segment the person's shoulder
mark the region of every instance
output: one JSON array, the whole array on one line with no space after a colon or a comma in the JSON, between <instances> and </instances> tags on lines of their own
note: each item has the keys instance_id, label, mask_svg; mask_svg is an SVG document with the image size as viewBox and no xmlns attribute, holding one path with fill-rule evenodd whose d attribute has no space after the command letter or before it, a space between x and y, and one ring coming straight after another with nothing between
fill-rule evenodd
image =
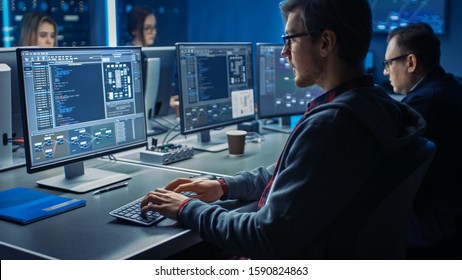
<instances>
[{"instance_id":1,"label":"person's shoulder","mask_svg":"<svg viewBox=\"0 0 462 280\"><path fill-rule=\"evenodd\" d=\"M391 101L390 97L382 87L375 85L377 86L364 87L356 88L343 93L333 100L332 105L337 107L340 106L365 107L363 106L370 107L374 104L382 104Z\"/></svg>"},{"instance_id":2,"label":"person's shoulder","mask_svg":"<svg viewBox=\"0 0 462 280\"><path fill-rule=\"evenodd\" d=\"M421 83L422 86L418 88L426 89L441 90L445 90L451 88L457 89L458 88L462 89L461 83L455 78L453 74L447 72L440 66L434 69L425 77Z\"/></svg>"},{"instance_id":3,"label":"person's shoulder","mask_svg":"<svg viewBox=\"0 0 462 280\"><path fill-rule=\"evenodd\" d=\"M453 75L449 73L445 73L444 76L429 81L425 89L429 90L434 98L447 98L452 96L456 98L462 98L462 86L461 82L456 79Z\"/></svg>"},{"instance_id":4,"label":"person's shoulder","mask_svg":"<svg viewBox=\"0 0 462 280\"><path fill-rule=\"evenodd\" d=\"M428 106L428 108L435 108L451 106L462 107L462 85L455 79L453 75L444 73L446 74L436 77L432 77L423 81L415 90L406 95L402 102L411 106L412 107L417 106L421 107L424 106Z\"/></svg>"}]
</instances>

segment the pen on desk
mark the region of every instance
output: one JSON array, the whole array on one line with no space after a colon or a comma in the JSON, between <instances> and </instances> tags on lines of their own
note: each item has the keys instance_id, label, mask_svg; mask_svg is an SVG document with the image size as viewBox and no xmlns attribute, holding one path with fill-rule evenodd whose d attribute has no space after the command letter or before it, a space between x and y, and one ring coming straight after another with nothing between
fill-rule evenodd
<instances>
[{"instance_id":1,"label":"pen on desk","mask_svg":"<svg viewBox=\"0 0 462 280\"><path fill-rule=\"evenodd\" d=\"M93 195L95 195L103 193L117 189L124 187L125 187L129 184L126 182L124 182L124 183L112 186L107 187L97 190L93 192Z\"/></svg>"}]
</instances>

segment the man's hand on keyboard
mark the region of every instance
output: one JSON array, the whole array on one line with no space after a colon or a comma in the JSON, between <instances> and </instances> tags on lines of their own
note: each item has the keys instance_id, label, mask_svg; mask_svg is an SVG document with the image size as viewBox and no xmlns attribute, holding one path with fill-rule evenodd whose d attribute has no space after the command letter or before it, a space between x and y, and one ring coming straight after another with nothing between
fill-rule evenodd
<instances>
[{"instance_id":1,"label":"man's hand on keyboard","mask_svg":"<svg viewBox=\"0 0 462 280\"><path fill-rule=\"evenodd\" d=\"M153 191L149 192L143 199L140 204L141 212L145 213L149 211L156 211L168 218L176 220L180 205L184 200L188 199L188 197L178 193L160 188Z\"/></svg>"},{"instance_id":2,"label":"man's hand on keyboard","mask_svg":"<svg viewBox=\"0 0 462 280\"><path fill-rule=\"evenodd\" d=\"M201 200L208 203L216 201L223 196L223 191L220 184L217 180L213 180L197 178L179 178L170 182L164 189L169 190L179 193L189 191L196 193L193 197Z\"/></svg>"}]
</instances>

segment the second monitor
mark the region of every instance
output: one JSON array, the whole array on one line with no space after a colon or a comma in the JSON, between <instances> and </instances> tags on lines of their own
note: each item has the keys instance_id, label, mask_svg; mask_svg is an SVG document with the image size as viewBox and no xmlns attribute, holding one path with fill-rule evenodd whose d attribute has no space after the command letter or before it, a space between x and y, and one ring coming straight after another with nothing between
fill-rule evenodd
<instances>
[{"instance_id":1,"label":"second monitor","mask_svg":"<svg viewBox=\"0 0 462 280\"><path fill-rule=\"evenodd\" d=\"M254 104L252 54L252 43L180 43L176 45L178 59L180 98L180 120L182 134L198 133L198 141L192 144L196 149L216 152L227 148L226 139L211 139L209 130L255 119Z\"/></svg>"},{"instance_id":2,"label":"second monitor","mask_svg":"<svg viewBox=\"0 0 462 280\"><path fill-rule=\"evenodd\" d=\"M174 46L170 46L166 47L142 47L142 53L144 60L144 64L150 58L159 58L161 63L160 68L160 74L158 92L157 100L156 100L154 116L164 116L170 113L173 113L172 109L169 106L170 97L178 94L177 76L176 61L176 50ZM149 77L145 77L145 80L149 79Z\"/></svg>"},{"instance_id":3,"label":"second monitor","mask_svg":"<svg viewBox=\"0 0 462 280\"><path fill-rule=\"evenodd\" d=\"M159 118L175 112L169 105L170 98L178 94L176 59L176 50L174 46L169 46L165 47L142 47L143 63L143 77L145 93L147 119L148 123L148 135L155 135L164 132L170 128L160 122ZM160 63L160 68L155 64ZM157 72L154 70L158 68Z\"/></svg>"}]
</instances>

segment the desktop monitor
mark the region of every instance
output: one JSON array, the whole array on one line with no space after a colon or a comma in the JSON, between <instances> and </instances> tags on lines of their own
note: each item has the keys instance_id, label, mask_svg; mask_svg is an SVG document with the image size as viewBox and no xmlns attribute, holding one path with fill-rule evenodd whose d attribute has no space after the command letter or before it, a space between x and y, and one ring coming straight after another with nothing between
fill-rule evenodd
<instances>
[{"instance_id":1,"label":"desktop monitor","mask_svg":"<svg viewBox=\"0 0 462 280\"><path fill-rule=\"evenodd\" d=\"M17 64L16 57L16 48L0 48L0 63L4 63L8 65L11 69L11 112L12 130L12 134L8 137L15 137L19 138L23 136L22 119L21 109L20 102L20 96L19 89Z\"/></svg>"},{"instance_id":2,"label":"desktop monitor","mask_svg":"<svg viewBox=\"0 0 462 280\"><path fill-rule=\"evenodd\" d=\"M159 82L157 96L155 100L155 104L147 104L147 106L152 109L152 117L166 116L170 113L174 113L173 109L169 107L170 97L179 94L177 82L177 71L176 67L177 63L176 58L176 50L174 46L167 47L143 47L142 50L144 69L147 69L148 62L150 58L156 58L160 59L160 65ZM151 79L149 71L146 71L143 79L146 84L150 78ZM146 92L146 94L153 94L153 92Z\"/></svg>"},{"instance_id":3,"label":"desktop monitor","mask_svg":"<svg viewBox=\"0 0 462 280\"><path fill-rule=\"evenodd\" d=\"M84 160L118 152L129 149L146 145L146 129L142 83L141 47L90 47L86 48L18 48L17 53L23 119L26 165L28 173L37 172L64 165L64 174L38 181L38 186L62 189L80 193L128 179L130 175L93 168L84 168Z\"/></svg>"},{"instance_id":4,"label":"desktop monitor","mask_svg":"<svg viewBox=\"0 0 462 280\"><path fill-rule=\"evenodd\" d=\"M282 132L289 133L292 126L290 120L290 116L301 115L305 112L309 102L324 93L319 86L314 86L303 88L298 88L294 82L294 74L292 68L287 59L281 56L281 52L283 48L283 44L276 44L258 43L256 47L257 49L257 81L258 117L261 119L280 117L279 121L274 124L264 124L261 128Z\"/></svg>"},{"instance_id":5,"label":"desktop monitor","mask_svg":"<svg viewBox=\"0 0 462 280\"><path fill-rule=\"evenodd\" d=\"M373 22L373 31L376 33L388 33L395 28L418 22L425 22L431 26L436 34L444 34L446 29L447 20L446 16L447 10L447 0L414 0L410 1L406 0L395 1L383 0L370 0Z\"/></svg>"},{"instance_id":6,"label":"desktop monitor","mask_svg":"<svg viewBox=\"0 0 462 280\"><path fill-rule=\"evenodd\" d=\"M145 67L143 67L143 71L145 79L144 87L145 109L146 117L147 135L151 136L159 134L166 132L163 128L157 128L154 121L154 116L156 111L157 111L155 107L158 94L160 75L160 68L161 62L160 58L147 58L145 62Z\"/></svg>"},{"instance_id":7,"label":"desktop monitor","mask_svg":"<svg viewBox=\"0 0 462 280\"><path fill-rule=\"evenodd\" d=\"M180 125L182 134L198 133L198 141L191 144L196 149L214 152L227 149L226 139L211 138L209 130L255 119L254 104L252 50L252 43L177 43L178 69L178 76L180 92Z\"/></svg>"}]
</instances>

